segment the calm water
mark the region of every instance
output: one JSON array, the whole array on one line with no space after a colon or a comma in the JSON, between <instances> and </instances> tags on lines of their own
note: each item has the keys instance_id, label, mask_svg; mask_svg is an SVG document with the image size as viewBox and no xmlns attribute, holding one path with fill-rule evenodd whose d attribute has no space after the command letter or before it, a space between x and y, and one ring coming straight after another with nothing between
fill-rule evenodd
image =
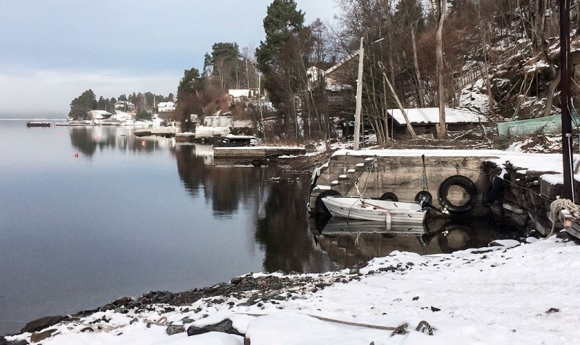
<instances>
[{"instance_id":1,"label":"calm water","mask_svg":"<svg viewBox=\"0 0 580 345\"><path fill-rule=\"evenodd\" d=\"M138 296L149 290L183 291L227 281L234 276L256 271L321 272L351 266L375 257L387 255L394 250L404 250L427 254L446 252L485 245L498 235L488 224L472 222L461 224L429 222L429 234L419 235L378 234L371 224L334 220L321 222L308 218L306 209L310 183L308 175L286 174L273 168L236 167L212 165L211 146L175 145L171 138L135 138L128 128L89 127L26 128L26 121L0 121L0 330L0 334L17 331L27 322L46 315L61 315L99 306L122 296Z\"/></svg>"},{"instance_id":2,"label":"calm water","mask_svg":"<svg viewBox=\"0 0 580 345\"><path fill-rule=\"evenodd\" d=\"M209 286L248 272L281 270L311 272L331 269L328 258L316 248L308 227L306 207L310 179L304 175L289 175L279 180L271 178L281 174L272 168L224 167L205 165L212 160L204 157L207 147L181 146L166 138L146 139L132 137L130 128L82 128L72 127L26 128L24 121L0 121L0 283L0 334L19 330L24 323L40 316L69 313L98 306L124 295L137 296L149 290L183 291L196 287Z\"/></svg>"}]
</instances>

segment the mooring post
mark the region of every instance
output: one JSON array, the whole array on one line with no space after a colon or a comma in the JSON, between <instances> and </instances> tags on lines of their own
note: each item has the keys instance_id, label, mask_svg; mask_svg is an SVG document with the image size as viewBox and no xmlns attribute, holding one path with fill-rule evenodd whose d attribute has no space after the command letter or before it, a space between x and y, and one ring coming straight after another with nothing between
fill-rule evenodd
<instances>
[{"instance_id":1,"label":"mooring post","mask_svg":"<svg viewBox=\"0 0 580 345\"><path fill-rule=\"evenodd\" d=\"M563 165L563 174L564 178L563 185L564 188L562 197L571 200L575 202L573 187L574 189L572 163L572 128L570 112L570 62L569 58L570 50L570 0L560 0L560 71L561 75L560 86L562 133Z\"/></svg>"}]
</instances>

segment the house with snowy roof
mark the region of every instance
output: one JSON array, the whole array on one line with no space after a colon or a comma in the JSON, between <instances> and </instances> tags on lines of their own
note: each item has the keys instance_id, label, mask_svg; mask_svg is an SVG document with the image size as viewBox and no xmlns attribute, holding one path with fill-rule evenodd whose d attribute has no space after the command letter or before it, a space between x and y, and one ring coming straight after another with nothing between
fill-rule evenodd
<instances>
[{"instance_id":1,"label":"house with snowy roof","mask_svg":"<svg viewBox=\"0 0 580 345\"><path fill-rule=\"evenodd\" d=\"M259 90L256 88L250 88L248 89L228 89L228 95L230 98L230 103L235 102L241 102L246 101L259 95Z\"/></svg>"},{"instance_id":2,"label":"house with snowy roof","mask_svg":"<svg viewBox=\"0 0 580 345\"><path fill-rule=\"evenodd\" d=\"M91 120L96 123L100 123L105 120L110 118L113 114L107 111L103 110L90 110L89 112L89 116Z\"/></svg>"},{"instance_id":3,"label":"house with snowy roof","mask_svg":"<svg viewBox=\"0 0 580 345\"><path fill-rule=\"evenodd\" d=\"M157 105L158 112L171 112L175 111L175 103L173 102L159 102Z\"/></svg>"},{"instance_id":4,"label":"house with snowy roof","mask_svg":"<svg viewBox=\"0 0 580 345\"><path fill-rule=\"evenodd\" d=\"M451 108L445 107L445 120L448 130L452 131L463 130L470 128L481 123L487 123L488 119L483 115L475 112L467 108ZM435 126L439 124L439 108L414 108L404 109L408 119L417 134L426 134L430 133L435 134L436 132ZM403 114L400 109L390 109L387 111L388 115L389 126L396 132L405 134L407 122Z\"/></svg>"}]
</instances>

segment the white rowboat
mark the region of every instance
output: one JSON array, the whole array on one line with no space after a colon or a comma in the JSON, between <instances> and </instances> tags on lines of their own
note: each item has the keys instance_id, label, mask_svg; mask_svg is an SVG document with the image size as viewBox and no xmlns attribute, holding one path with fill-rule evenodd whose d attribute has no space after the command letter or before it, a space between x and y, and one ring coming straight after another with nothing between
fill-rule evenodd
<instances>
[{"instance_id":1,"label":"white rowboat","mask_svg":"<svg viewBox=\"0 0 580 345\"><path fill-rule=\"evenodd\" d=\"M366 199L347 197L336 197L330 196L322 199L324 204L333 217L362 220L377 221L386 222L388 227L392 224L422 224L427 212L420 204L416 203L403 202L384 200Z\"/></svg>"}]
</instances>

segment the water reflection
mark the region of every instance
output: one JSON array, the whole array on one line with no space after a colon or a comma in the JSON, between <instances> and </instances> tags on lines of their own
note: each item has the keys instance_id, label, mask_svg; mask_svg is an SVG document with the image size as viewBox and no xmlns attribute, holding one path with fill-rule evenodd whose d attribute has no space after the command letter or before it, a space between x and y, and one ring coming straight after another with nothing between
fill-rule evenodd
<instances>
[{"instance_id":1,"label":"water reflection","mask_svg":"<svg viewBox=\"0 0 580 345\"><path fill-rule=\"evenodd\" d=\"M423 255L445 253L451 253L455 251L486 246L494 239L509 237L507 232L498 232L496 226L488 223L485 219L472 219L465 221L438 219L428 219L422 226L410 226L395 228L387 231L385 225L380 222L358 221L349 221L335 218L327 219L312 219L311 226L317 242L320 249L328 254L331 260L341 267L349 267L366 262L372 258L385 256L396 250L413 252Z\"/></svg>"},{"instance_id":2,"label":"water reflection","mask_svg":"<svg viewBox=\"0 0 580 345\"><path fill-rule=\"evenodd\" d=\"M305 174L287 174L273 167L241 167L206 165L209 149L203 145L181 145L176 147L174 152L177 163L179 175L185 187L192 196L202 195L212 206L214 217L219 218L230 217L234 214L242 211L250 214L255 225L254 238L265 254L263 270L269 272L279 271L290 272L321 272L327 270L329 266L322 253L315 248L311 233L309 231L306 205L309 191L309 176Z\"/></svg>"},{"instance_id":3,"label":"water reflection","mask_svg":"<svg viewBox=\"0 0 580 345\"><path fill-rule=\"evenodd\" d=\"M66 127L63 129L68 130L71 141L71 145L84 155L91 158L98 150L112 149L125 150L133 152L143 152L150 153L160 149L164 149L175 146L175 140L162 137L148 137L138 138L133 135L133 129L128 127L92 126L82 127L84 126L76 126L72 127Z\"/></svg>"}]
</instances>

